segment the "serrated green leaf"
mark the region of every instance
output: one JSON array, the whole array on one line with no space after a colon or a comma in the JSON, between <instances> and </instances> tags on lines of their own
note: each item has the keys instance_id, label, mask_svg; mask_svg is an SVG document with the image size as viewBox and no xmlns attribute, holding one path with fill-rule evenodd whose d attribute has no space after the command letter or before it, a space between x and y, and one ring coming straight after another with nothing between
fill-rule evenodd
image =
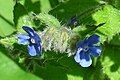
<instances>
[{"instance_id":1,"label":"serrated green leaf","mask_svg":"<svg viewBox=\"0 0 120 80\"><path fill-rule=\"evenodd\" d=\"M107 74L110 79L111 80L120 80L120 75L119 77L120 73L120 62L119 64L120 60L120 57L119 59L120 53L119 55L120 49L118 47L110 46L112 45L109 45L105 46L105 48L103 52L103 55L101 56L103 56L101 60L101 62L103 66L103 70L105 74Z\"/></svg>"},{"instance_id":2,"label":"serrated green leaf","mask_svg":"<svg viewBox=\"0 0 120 80\"><path fill-rule=\"evenodd\" d=\"M14 7L13 1L8 0L4 1L6 0L0 0L0 36L3 37L7 36L13 33L15 30L13 22L13 5ZM9 14L8 15L8 13L9 13Z\"/></svg>"},{"instance_id":3,"label":"serrated green leaf","mask_svg":"<svg viewBox=\"0 0 120 80\"><path fill-rule=\"evenodd\" d=\"M42 76L43 79L48 80L83 80L84 69L83 71L82 68L83 67L78 66L80 65L75 64L73 60L68 58L67 57L67 62L66 59L64 58L62 58L66 60L65 61L64 64L61 60L61 62L57 62L57 61L53 59L54 60L49 60L49 58L47 62L46 62L44 67L40 67L40 66L36 68L34 72L35 72L35 74L39 75L40 74L40 76ZM41 73L43 74L41 74L39 73ZM69 62L70 61L72 62Z\"/></svg>"},{"instance_id":4,"label":"serrated green leaf","mask_svg":"<svg viewBox=\"0 0 120 80\"><path fill-rule=\"evenodd\" d=\"M0 79L3 80L41 80L43 79L39 78L36 76L28 72L23 71L16 63L7 56L5 54L9 53L4 49L5 48L0 47Z\"/></svg>"},{"instance_id":5,"label":"serrated green leaf","mask_svg":"<svg viewBox=\"0 0 120 80\"><path fill-rule=\"evenodd\" d=\"M103 9L98 11L94 14L93 13L93 18L96 22L96 25L99 25L101 23L105 23L105 24L97 28L96 33L97 33L101 36L101 40L102 44L108 37L108 40L111 40L113 36L120 32L120 11L116 9L110 5L106 5Z\"/></svg>"},{"instance_id":6,"label":"serrated green leaf","mask_svg":"<svg viewBox=\"0 0 120 80\"><path fill-rule=\"evenodd\" d=\"M96 67L91 66L88 68L83 68L78 64L77 64L73 58L74 57L67 57L67 55L65 54L59 54L59 55L53 52L46 52L44 56L45 57L45 61L42 62L44 62L42 66L40 66L37 64L35 64L34 69L34 73L37 75L42 77L43 79L48 80L102 80L106 79L104 77L103 71L102 73L102 68L100 63L97 64Z\"/></svg>"}]
</instances>

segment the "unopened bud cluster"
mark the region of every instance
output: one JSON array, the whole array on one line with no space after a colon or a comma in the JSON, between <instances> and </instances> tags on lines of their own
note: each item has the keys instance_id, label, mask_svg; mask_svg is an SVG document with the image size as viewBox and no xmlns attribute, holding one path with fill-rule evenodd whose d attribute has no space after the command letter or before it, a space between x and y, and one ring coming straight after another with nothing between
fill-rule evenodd
<instances>
[{"instance_id":1,"label":"unopened bud cluster","mask_svg":"<svg viewBox=\"0 0 120 80\"><path fill-rule=\"evenodd\" d=\"M54 50L56 52L65 53L63 52L67 53L71 53L71 49L70 51L71 45L70 45L72 37L74 37L73 34L74 34L71 29L69 29L63 26L60 27L62 28L50 27L45 28L45 30L40 34L42 41L42 47L45 51L50 50Z\"/></svg>"}]
</instances>

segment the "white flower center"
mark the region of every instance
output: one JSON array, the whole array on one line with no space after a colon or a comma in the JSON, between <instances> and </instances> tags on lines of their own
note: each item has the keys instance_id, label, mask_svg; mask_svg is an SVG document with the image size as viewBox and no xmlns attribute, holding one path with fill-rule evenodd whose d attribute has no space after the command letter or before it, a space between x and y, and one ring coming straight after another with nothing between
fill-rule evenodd
<instances>
[{"instance_id":1,"label":"white flower center","mask_svg":"<svg viewBox=\"0 0 120 80\"><path fill-rule=\"evenodd\" d=\"M31 43L35 43L35 39L31 38Z\"/></svg>"},{"instance_id":2,"label":"white flower center","mask_svg":"<svg viewBox=\"0 0 120 80\"><path fill-rule=\"evenodd\" d=\"M85 51L85 52L89 50L89 47L87 46L85 46L83 50Z\"/></svg>"},{"instance_id":3,"label":"white flower center","mask_svg":"<svg viewBox=\"0 0 120 80\"><path fill-rule=\"evenodd\" d=\"M77 21L76 22L75 20L74 25L77 25Z\"/></svg>"}]
</instances>

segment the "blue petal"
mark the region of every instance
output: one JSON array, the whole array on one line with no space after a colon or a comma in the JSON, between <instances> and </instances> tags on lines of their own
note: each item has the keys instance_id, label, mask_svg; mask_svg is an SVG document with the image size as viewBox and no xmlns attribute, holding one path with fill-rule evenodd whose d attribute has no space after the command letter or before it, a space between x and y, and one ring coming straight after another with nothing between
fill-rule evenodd
<instances>
[{"instance_id":1,"label":"blue petal","mask_svg":"<svg viewBox=\"0 0 120 80\"><path fill-rule=\"evenodd\" d=\"M35 45L28 45L28 51L31 56L36 56L37 54L36 50L34 46Z\"/></svg>"},{"instance_id":2,"label":"blue petal","mask_svg":"<svg viewBox=\"0 0 120 80\"><path fill-rule=\"evenodd\" d=\"M20 39L27 39L31 38L27 35L23 34L20 34L16 36Z\"/></svg>"},{"instance_id":3,"label":"blue petal","mask_svg":"<svg viewBox=\"0 0 120 80\"><path fill-rule=\"evenodd\" d=\"M34 45L36 52L38 55L41 54L42 50L41 45L39 42L38 44Z\"/></svg>"},{"instance_id":4,"label":"blue petal","mask_svg":"<svg viewBox=\"0 0 120 80\"><path fill-rule=\"evenodd\" d=\"M30 35L28 36L34 36L34 30L32 28L25 26L21 27Z\"/></svg>"},{"instance_id":5,"label":"blue petal","mask_svg":"<svg viewBox=\"0 0 120 80\"><path fill-rule=\"evenodd\" d=\"M18 44L23 44L24 45L29 44L29 41L26 39L18 39Z\"/></svg>"},{"instance_id":6,"label":"blue petal","mask_svg":"<svg viewBox=\"0 0 120 80\"><path fill-rule=\"evenodd\" d=\"M90 44L90 45L98 43L99 41L100 40L98 35L94 34L87 39L88 44Z\"/></svg>"},{"instance_id":7,"label":"blue petal","mask_svg":"<svg viewBox=\"0 0 120 80\"><path fill-rule=\"evenodd\" d=\"M18 44L24 44L25 45L29 43L28 39L30 38L28 35L20 34L18 36L17 34L18 40Z\"/></svg>"},{"instance_id":8,"label":"blue petal","mask_svg":"<svg viewBox=\"0 0 120 80\"><path fill-rule=\"evenodd\" d=\"M90 59L90 55L89 54L84 52L85 51L81 51L79 55L80 55L80 58L81 60L84 59L87 61L91 60Z\"/></svg>"},{"instance_id":9,"label":"blue petal","mask_svg":"<svg viewBox=\"0 0 120 80\"><path fill-rule=\"evenodd\" d=\"M92 56L96 56L94 57L100 56L101 52L101 48L98 46L93 46L95 47L90 47L89 52Z\"/></svg>"},{"instance_id":10,"label":"blue petal","mask_svg":"<svg viewBox=\"0 0 120 80\"><path fill-rule=\"evenodd\" d=\"M90 55L83 52L82 49L83 48L79 48L77 51L76 55L74 57L75 61L81 65L83 67L89 67L92 63L92 61Z\"/></svg>"},{"instance_id":11,"label":"blue petal","mask_svg":"<svg viewBox=\"0 0 120 80\"><path fill-rule=\"evenodd\" d=\"M79 64L83 67L89 67L92 63L92 61L90 55L83 52L82 52L78 55L80 55L80 60Z\"/></svg>"},{"instance_id":12,"label":"blue petal","mask_svg":"<svg viewBox=\"0 0 120 80\"><path fill-rule=\"evenodd\" d=\"M82 41L78 41L76 45L76 47L77 49L81 47L82 49L85 45L85 41L83 39Z\"/></svg>"},{"instance_id":13,"label":"blue petal","mask_svg":"<svg viewBox=\"0 0 120 80\"><path fill-rule=\"evenodd\" d=\"M35 33L33 38L34 38L36 43L40 43L41 41L41 39L37 33Z\"/></svg>"},{"instance_id":14,"label":"blue petal","mask_svg":"<svg viewBox=\"0 0 120 80\"><path fill-rule=\"evenodd\" d=\"M92 63L91 57L89 61L84 60L86 59L81 59L79 63L82 67L89 67Z\"/></svg>"},{"instance_id":15,"label":"blue petal","mask_svg":"<svg viewBox=\"0 0 120 80\"><path fill-rule=\"evenodd\" d=\"M80 47L77 51L75 56L74 57L75 60L78 64L80 61L80 55L79 55L82 49Z\"/></svg>"}]
</instances>

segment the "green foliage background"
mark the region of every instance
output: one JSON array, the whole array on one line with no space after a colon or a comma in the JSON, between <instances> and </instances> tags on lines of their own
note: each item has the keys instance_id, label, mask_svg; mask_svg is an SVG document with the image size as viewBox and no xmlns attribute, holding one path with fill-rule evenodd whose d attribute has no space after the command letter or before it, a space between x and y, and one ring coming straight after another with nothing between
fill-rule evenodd
<instances>
[{"instance_id":1,"label":"green foliage background","mask_svg":"<svg viewBox=\"0 0 120 80\"><path fill-rule=\"evenodd\" d=\"M120 80L120 47L120 34L119 36L120 30L120 0L0 0L0 54L0 80ZM46 27L43 25L48 25L52 27L61 27L61 25L65 24L73 15L77 15L78 17L79 22L79 26L73 28L73 31L79 34L83 38L87 35L94 33L98 34L101 38L102 50L102 55L96 59L94 59L94 63L89 67L87 68L83 68L74 61L73 57L69 57L68 58L66 54L56 54L55 52L51 51L43 52L43 55L40 61L38 57L32 57L28 56L26 47L16 44L14 39L13 36L24 31L20 29L24 25L33 26L36 30L40 31L44 29ZM39 20L35 21L33 19L29 13L33 12L38 15Z\"/></svg>"}]
</instances>

